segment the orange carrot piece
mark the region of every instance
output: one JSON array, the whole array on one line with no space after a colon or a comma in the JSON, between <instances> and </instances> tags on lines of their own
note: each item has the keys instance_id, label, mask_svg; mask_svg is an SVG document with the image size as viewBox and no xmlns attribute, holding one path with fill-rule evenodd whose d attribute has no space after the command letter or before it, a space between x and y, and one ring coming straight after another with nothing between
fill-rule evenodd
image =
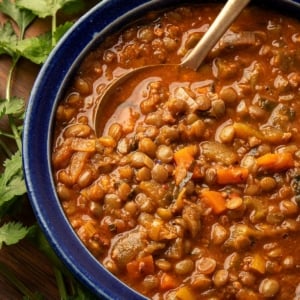
<instances>
[{"instance_id":1,"label":"orange carrot piece","mask_svg":"<svg viewBox=\"0 0 300 300\"><path fill-rule=\"evenodd\" d=\"M202 200L209 206L210 206L215 214L220 214L226 210L226 203L225 199L221 193L217 191L205 190L201 192L202 197Z\"/></svg>"},{"instance_id":2,"label":"orange carrot piece","mask_svg":"<svg viewBox=\"0 0 300 300\"><path fill-rule=\"evenodd\" d=\"M178 282L175 276L167 273L163 273L161 277L160 284L160 288L163 290L167 290L175 288L178 286Z\"/></svg>"},{"instance_id":3,"label":"orange carrot piece","mask_svg":"<svg viewBox=\"0 0 300 300\"><path fill-rule=\"evenodd\" d=\"M257 158L256 160L257 166L263 170L276 172L277 171L281 171L294 167L294 162L292 154L288 152L285 152L281 153L268 153L264 155Z\"/></svg>"},{"instance_id":4,"label":"orange carrot piece","mask_svg":"<svg viewBox=\"0 0 300 300\"><path fill-rule=\"evenodd\" d=\"M175 180L175 184L178 185L184 180L187 175L187 168L185 168L185 167L181 165L177 165L175 168L174 173Z\"/></svg>"},{"instance_id":5,"label":"orange carrot piece","mask_svg":"<svg viewBox=\"0 0 300 300\"><path fill-rule=\"evenodd\" d=\"M137 279L141 277L149 274L153 274L154 270L154 261L152 255L147 255L147 256L134 260L128 263L127 262L126 268L128 273L131 278Z\"/></svg>"},{"instance_id":6,"label":"orange carrot piece","mask_svg":"<svg viewBox=\"0 0 300 300\"><path fill-rule=\"evenodd\" d=\"M186 286L182 286L184 287L179 288L177 292L176 293L176 298L180 299L181 300L196 300L196 296L192 291L191 289Z\"/></svg>"},{"instance_id":7,"label":"orange carrot piece","mask_svg":"<svg viewBox=\"0 0 300 300\"><path fill-rule=\"evenodd\" d=\"M252 259L250 263L249 267L251 271L254 271L258 273L264 275L266 271L266 262L264 258L258 253L255 253L252 257Z\"/></svg>"},{"instance_id":8,"label":"orange carrot piece","mask_svg":"<svg viewBox=\"0 0 300 300\"><path fill-rule=\"evenodd\" d=\"M174 158L176 165L183 165L187 167L189 167L192 163L194 160L194 155L196 154L196 150L195 146L191 145L183 148L179 150L174 153Z\"/></svg>"},{"instance_id":9,"label":"orange carrot piece","mask_svg":"<svg viewBox=\"0 0 300 300\"><path fill-rule=\"evenodd\" d=\"M147 274L151 274L154 273L154 260L152 255L147 255L139 260L140 262L140 271L143 275Z\"/></svg>"},{"instance_id":10,"label":"orange carrot piece","mask_svg":"<svg viewBox=\"0 0 300 300\"><path fill-rule=\"evenodd\" d=\"M191 145L193 146L188 146L183 148L179 150L174 153L174 158L176 165L174 173L176 186L177 185L179 185L182 180L186 177L187 173L188 170L194 161L195 159L194 157L197 152L196 146Z\"/></svg>"},{"instance_id":11,"label":"orange carrot piece","mask_svg":"<svg viewBox=\"0 0 300 300\"><path fill-rule=\"evenodd\" d=\"M249 172L247 168L239 167L233 167L231 168L221 168L217 169L217 183L220 184L234 184L246 182L248 175Z\"/></svg>"},{"instance_id":12,"label":"orange carrot piece","mask_svg":"<svg viewBox=\"0 0 300 300\"><path fill-rule=\"evenodd\" d=\"M127 272L129 277L133 279L137 279L140 278L139 263L137 260L133 260L126 264L126 266Z\"/></svg>"}]
</instances>

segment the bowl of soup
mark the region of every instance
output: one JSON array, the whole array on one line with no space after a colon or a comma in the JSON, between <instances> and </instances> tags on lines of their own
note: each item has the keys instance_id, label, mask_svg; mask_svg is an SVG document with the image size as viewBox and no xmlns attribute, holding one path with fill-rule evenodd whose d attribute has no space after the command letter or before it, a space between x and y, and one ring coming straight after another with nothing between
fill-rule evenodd
<instances>
[{"instance_id":1,"label":"bowl of soup","mask_svg":"<svg viewBox=\"0 0 300 300\"><path fill-rule=\"evenodd\" d=\"M300 36L299 3L292 1L253 2L245 9L212 50L196 72L179 69L139 73L117 89L98 114L97 109L107 87L115 80L131 70L147 65L179 64L205 33L222 7L222 2L201 1L197 2L132 0L128 1L102 1L78 21L55 49L41 71L33 88L26 115L23 140L24 166L29 198L40 225L53 248L75 276L101 299L178 299L182 300L213 299L300 299L300 255L300 137Z\"/></svg>"}]
</instances>

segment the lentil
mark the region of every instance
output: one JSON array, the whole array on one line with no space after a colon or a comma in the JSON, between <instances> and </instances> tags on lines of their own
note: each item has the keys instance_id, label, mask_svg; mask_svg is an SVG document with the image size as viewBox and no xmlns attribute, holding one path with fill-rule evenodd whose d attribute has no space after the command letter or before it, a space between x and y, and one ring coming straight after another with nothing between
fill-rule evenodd
<instances>
[{"instance_id":1,"label":"lentil","mask_svg":"<svg viewBox=\"0 0 300 300\"><path fill-rule=\"evenodd\" d=\"M279 289L279 285L277 281L273 279L266 278L260 283L259 290L262 295L267 298L269 298L273 297L278 293Z\"/></svg>"}]
</instances>

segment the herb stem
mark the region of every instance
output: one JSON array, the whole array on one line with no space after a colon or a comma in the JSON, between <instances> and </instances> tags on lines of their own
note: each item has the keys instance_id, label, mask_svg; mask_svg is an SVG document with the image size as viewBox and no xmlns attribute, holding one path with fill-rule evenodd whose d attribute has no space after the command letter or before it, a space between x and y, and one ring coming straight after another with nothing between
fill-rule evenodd
<instances>
[{"instance_id":1,"label":"herb stem","mask_svg":"<svg viewBox=\"0 0 300 300\"><path fill-rule=\"evenodd\" d=\"M9 116L9 123L12 130L13 134L15 138L16 143L19 151L21 152L22 150L22 144L21 137L18 130L16 125L15 122L14 118L11 116Z\"/></svg>"},{"instance_id":2,"label":"herb stem","mask_svg":"<svg viewBox=\"0 0 300 300\"><path fill-rule=\"evenodd\" d=\"M58 289L60 297L60 300L67 300L68 298L68 297L62 273L60 270L54 267L54 272Z\"/></svg>"},{"instance_id":3,"label":"herb stem","mask_svg":"<svg viewBox=\"0 0 300 300\"><path fill-rule=\"evenodd\" d=\"M14 135L4 131L0 130L0 136L2 136L12 139L16 138L15 137ZM0 143L2 142L1 140Z\"/></svg>"},{"instance_id":4,"label":"herb stem","mask_svg":"<svg viewBox=\"0 0 300 300\"><path fill-rule=\"evenodd\" d=\"M6 88L6 97L7 101L11 101L11 96L12 84L13 80L12 80L15 69L18 62L20 58L19 54L18 56L12 58L12 63L10 69L8 73ZM22 144L20 134L15 123L15 121L12 115L7 116L9 120L9 124L16 142L18 148L21 153L22 148Z\"/></svg>"},{"instance_id":5,"label":"herb stem","mask_svg":"<svg viewBox=\"0 0 300 300\"><path fill-rule=\"evenodd\" d=\"M52 49L56 44L56 39L55 34L57 23L56 17L56 13L54 13L52 17L52 30L51 28L52 34L51 33L52 37Z\"/></svg>"},{"instance_id":6,"label":"herb stem","mask_svg":"<svg viewBox=\"0 0 300 300\"><path fill-rule=\"evenodd\" d=\"M17 57L12 59L12 63L8 73L7 79L6 90L6 98L9 102L11 100L11 96L12 80L13 74L17 63L19 59L19 57Z\"/></svg>"}]
</instances>

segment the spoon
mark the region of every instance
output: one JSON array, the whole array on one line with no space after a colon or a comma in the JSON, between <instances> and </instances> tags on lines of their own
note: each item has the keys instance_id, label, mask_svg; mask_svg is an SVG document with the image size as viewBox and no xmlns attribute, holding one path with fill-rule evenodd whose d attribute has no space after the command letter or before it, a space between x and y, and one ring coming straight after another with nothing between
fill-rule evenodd
<instances>
[{"instance_id":1,"label":"spoon","mask_svg":"<svg viewBox=\"0 0 300 300\"><path fill-rule=\"evenodd\" d=\"M144 72L146 73L150 71L157 70L157 74L159 74L162 68L170 68L167 72L173 72L174 68L187 70L196 72L210 51L216 44L230 26L251 0L228 0L212 24L194 48L188 54L180 64L168 64L148 65L132 70L116 79L107 86L99 100L98 105L95 111L94 125L96 136L100 136L102 127L100 122L103 115L103 109L112 98L112 94L123 84L128 82L139 73Z\"/></svg>"}]
</instances>

